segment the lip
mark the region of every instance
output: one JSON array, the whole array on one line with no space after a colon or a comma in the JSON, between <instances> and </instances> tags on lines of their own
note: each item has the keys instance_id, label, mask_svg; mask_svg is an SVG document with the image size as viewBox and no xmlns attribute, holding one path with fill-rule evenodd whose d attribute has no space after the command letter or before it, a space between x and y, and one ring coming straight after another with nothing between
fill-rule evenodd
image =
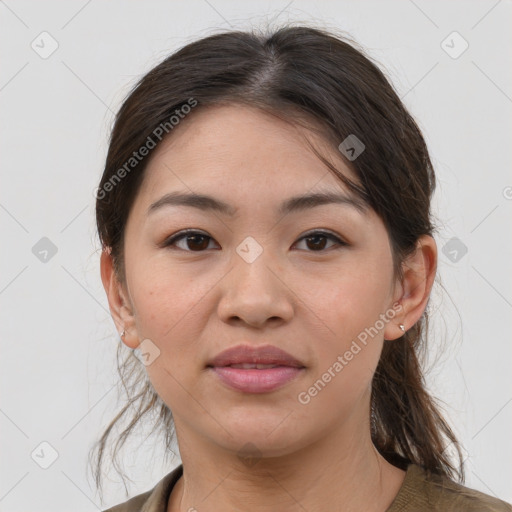
<instances>
[{"instance_id":1,"label":"lip","mask_svg":"<svg viewBox=\"0 0 512 512\"><path fill-rule=\"evenodd\" d=\"M304 366L301 362L288 353L283 350L271 345L256 346L246 345L237 345L221 352L206 365L212 367L223 367L235 364L251 363L254 364L272 364L297 368L303 368Z\"/></svg>"},{"instance_id":2,"label":"lip","mask_svg":"<svg viewBox=\"0 0 512 512\"><path fill-rule=\"evenodd\" d=\"M256 347L247 345L239 345L223 351L207 364L207 368L213 372L223 383L236 390L248 393L263 393L275 390L283 386L290 381L298 377L304 371L305 367L301 362L286 352L272 345L268 345ZM234 368L229 365L258 364L275 365L275 368L259 369L250 369Z\"/></svg>"}]
</instances>

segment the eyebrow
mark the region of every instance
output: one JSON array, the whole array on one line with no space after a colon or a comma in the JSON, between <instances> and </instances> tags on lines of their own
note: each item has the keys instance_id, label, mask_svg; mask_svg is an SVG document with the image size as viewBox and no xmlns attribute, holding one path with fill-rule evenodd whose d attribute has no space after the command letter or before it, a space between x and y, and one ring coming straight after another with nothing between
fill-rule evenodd
<instances>
[{"instance_id":1,"label":"eyebrow","mask_svg":"<svg viewBox=\"0 0 512 512\"><path fill-rule=\"evenodd\" d=\"M214 211L233 217L238 209L214 197L202 194L183 192L172 192L165 195L149 206L147 213L149 215L159 209L166 206L183 206L192 207L204 211ZM294 212L302 211L322 205L335 204L346 205L352 207L362 214L366 214L368 210L368 205L361 200L337 193L331 192L320 192L306 195L292 197L284 201L279 207L278 214L282 215Z\"/></svg>"}]
</instances>

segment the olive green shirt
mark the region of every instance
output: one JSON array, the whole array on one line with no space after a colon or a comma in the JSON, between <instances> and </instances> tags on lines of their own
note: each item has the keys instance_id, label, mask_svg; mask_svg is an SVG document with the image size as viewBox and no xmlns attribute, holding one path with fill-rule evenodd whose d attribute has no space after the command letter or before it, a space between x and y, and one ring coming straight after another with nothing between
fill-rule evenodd
<instances>
[{"instance_id":1,"label":"olive green shirt","mask_svg":"<svg viewBox=\"0 0 512 512\"><path fill-rule=\"evenodd\" d=\"M422 512L431 511L454 512L512 512L512 505L501 500L478 491L467 488L446 478L435 475L414 464L410 464L407 469L405 478L397 495L386 512ZM183 473L183 466L181 465L168 474L151 490L136 496L125 502L103 512L166 512L169 496L174 486Z\"/></svg>"}]
</instances>

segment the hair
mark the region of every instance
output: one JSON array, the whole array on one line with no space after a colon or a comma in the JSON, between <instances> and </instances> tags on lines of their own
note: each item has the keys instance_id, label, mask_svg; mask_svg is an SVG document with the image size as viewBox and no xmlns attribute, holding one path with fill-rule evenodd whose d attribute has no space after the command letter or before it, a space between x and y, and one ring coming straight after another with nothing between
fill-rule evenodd
<instances>
[{"instance_id":1,"label":"hair","mask_svg":"<svg viewBox=\"0 0 512 512\"><path fill-rule=\"evenodd\" d=\"M354 41L332 31L304 26L284 25L268 33L255 31L229 31L208 36L186 45L165 59L139 80L118 111L111 134L106 163L97 194L96 221L102 248L110 252L117 277L121 283L125 282L123 243L128 214L143 180L148 158L133 161L133 154L158 139L164 126L167 137L173 136L169 121L176 114L191 116L203 107L234 104L254 107L279 117L292 124L301 124L320 133L325 141L335 149L351 134L364 143L364 150L354 161L339 152L340 156L357 177L355 182L342 174L327 158L312 148L328 169L383 220L390 240L394 275L403 280L402 263L416 250L419 237L435 232L429 205L436 185L434 171L424 139L418 126L383 73ZM464 482L464 471L460 445L440 411L435 399L427 391L420 361L428 336L428 312L426 308L420 320L397 340L386 340L372 382L370 418L372 442L388 462L404 469L412 462L435 473ZM119 341L117 357L118 370L127 396L126 403L110 423L93 449L98 449L95 471L96 484L101 490L101 467L107 442L114 426L134 408L129 424L117 439L112 457L117 470L118 452L136 425L148 414L156 415L153 432L159 425L165 434L166 454L170 452L175 433L172 413L156 393L137 357ZM448 447L455 448L457 463L445 452ZM122 362L119 355L128 350Z\"/></svg>"}]
</instances>

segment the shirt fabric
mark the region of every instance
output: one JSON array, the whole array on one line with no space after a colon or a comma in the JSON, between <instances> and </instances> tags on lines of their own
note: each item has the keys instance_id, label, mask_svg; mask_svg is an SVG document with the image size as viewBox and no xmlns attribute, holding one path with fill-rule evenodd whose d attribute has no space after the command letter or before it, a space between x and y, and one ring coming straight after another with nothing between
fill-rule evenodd
<instances>
[{"instance_id":1,"label":"shirt fabric","mask_svg":"<svg viewBox=\"0 0 512 512\"><path fill-rule=\"evenodd\" d=\"M407 468L405 478L395 498L386 512L425 512L429 511L450 512L512 512L512 505L484 493L468 488L449 479L432 473L415 464L410 464ZM174 486L183 473L183 465L181 464L159 481L153 489L132 498L103 512L166 512L169 497Z\"/></svg>"}]
</instances>

